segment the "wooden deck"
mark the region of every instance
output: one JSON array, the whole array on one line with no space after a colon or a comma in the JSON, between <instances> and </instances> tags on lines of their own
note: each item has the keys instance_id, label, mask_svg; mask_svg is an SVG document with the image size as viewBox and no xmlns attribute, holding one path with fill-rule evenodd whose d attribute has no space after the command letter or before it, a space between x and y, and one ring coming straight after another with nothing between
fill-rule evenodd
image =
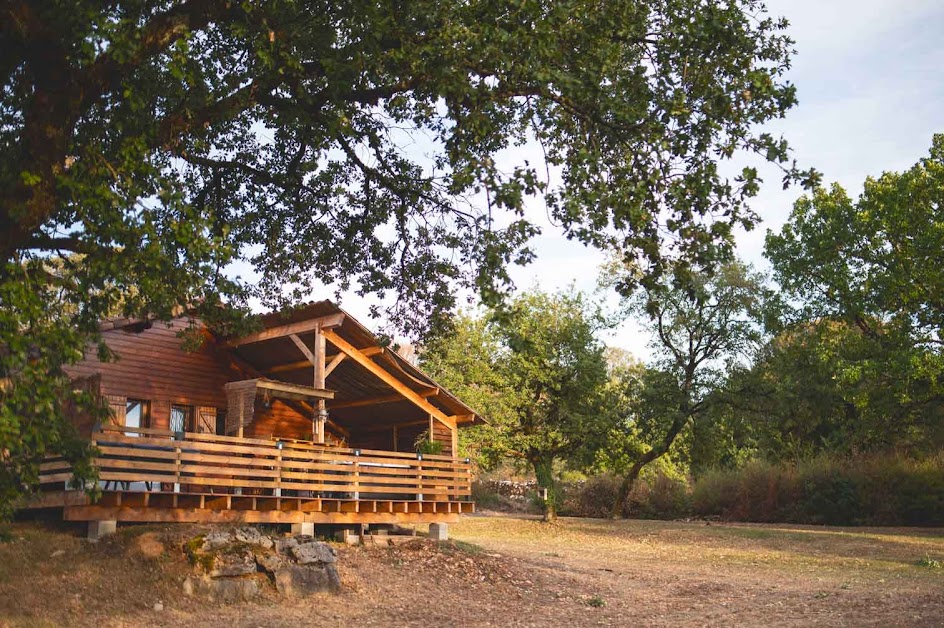
<instances>
[{"instance_id":1,"label":"wooden deck","mask_svg":"<svg viewBox=\"0 0 944 628\"><path fill-rule=\"evenodd\" d=\"M41 465L42 492L32 507L62 507L66 520L106 520L142 522L363 523L447 522L456 520L460 514L473 512L470 463L449 457L373 450L342 449L307 443L240 438L190 433L177 438L166 430L114 428L94 432L93 442L100 454L95 460L103 496L93 503L83 491L67 490L73 475L66 461L52 458Z\"/></svg>"}]
</instances>

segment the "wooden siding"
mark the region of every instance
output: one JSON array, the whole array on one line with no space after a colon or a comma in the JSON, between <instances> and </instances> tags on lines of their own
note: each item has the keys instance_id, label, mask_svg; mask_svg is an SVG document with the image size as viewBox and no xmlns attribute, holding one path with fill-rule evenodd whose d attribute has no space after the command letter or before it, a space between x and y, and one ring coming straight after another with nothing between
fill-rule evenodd
<instances>
[{"instance_id":1,"label":"wooden siding","mask_svg":"<svg viewBox=\"0 0 944 628\"><path fill-rule=\"evenodd\" d=\"M88 350L85 360L68 369L69 375L76 378L100 375L101 394L111 398L128 398L151 401L151 427L168 428L171 404L194 406L195 411L200 407L226 408L224 383L242 377L222 361L206 346L195 352L184 351L179 333L189 326L187 319L176 319L169 325L155 321L152 327L139 331L117 329L105 331L102 335L107 345L118 357L117 361L103 363L98 360L95 348Z\"/></svg>"},{"instance_id":2,"label":"wooden siding","mask_svg":"<svg viewBox=\"0 0 944 628\"><path fill-rule=\"evenodd\" d=\"M442 443L443 447L442 451L442 455L453 456L452 437L452 430L438 421L433 421L433 440Z\"/></svg>"},{"instance_id":3,"label":"wooden siding","mask_svg":"<svg viewBox=\"0 0 944 628\"><path fill-rule=\"evenodd\" d=\"M254 421L245 428L244 435L248 437L261 438L268 438L274 435L303 440L312 440L312 421L310 417L304 416L280 399L273 399L267 408L261 399L256 398Z\"/></svg>"}]
</instances>

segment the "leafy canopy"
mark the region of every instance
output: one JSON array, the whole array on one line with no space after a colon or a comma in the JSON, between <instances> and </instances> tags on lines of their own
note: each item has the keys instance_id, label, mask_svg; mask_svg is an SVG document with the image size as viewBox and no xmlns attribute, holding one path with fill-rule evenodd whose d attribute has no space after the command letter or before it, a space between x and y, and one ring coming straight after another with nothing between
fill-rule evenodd
<instances>
[{"instance_id":1,"label":"leafy canopy","mask_svg":"<svg viewBox=\"0 0 944 628\"><path fill-rule=\"evenodd\" d=\"M768 296L763 277L744 264L734 261L723 265L715 274L692 274L684 271L655 285L636 292L627 299L628 311L644 322L653 337L654 359L641 377L624 378L627 404L623 421L617 425L607 443L610 468L624 470L624 479L613 513L621 514L628 495L643 468L669 453L680 437L690 430L722 396L729 373L746 366L763 333L760 326ZM619 282L623 274L640 271L615 265L608 270L608 283Z\"/></svg>"},{"instance_id":2,"label":"leafy canopy","mask_svg":"<svg viewBox=\"0 0 944 628\"><path fill-rule=\"evenodd\" d=\"M854 201L838 184L797 200L792 215L780 234L768 233L766 251L776 277L792 307L785 312L784 344L771 354L770 366L789 367L791 355L799 368L830 372L822 387L834 403L817 405L813 416L825 421L818 429L844 435L843 448L879 449L896 445L912 450L939 447L944 441L944 280L939 269L944 243L944 135L936 135L929 154L904 173L887 172L877 179L867 178L861 196Z\"/></svg>"},{"instance_id":3,"label":"leafy canopy","mask_svg":"<svg viewBox=\"0 0 944 628\"><path fill-rule=\"evenodd\" d=\"M557 498L553 474L555 461L574 461L586 447L604 434L614 418L607 403L609 376L604 348L595 335L606 323L597 309L581 295L572 293L549 294L533 290L514 298L504 310L482 318L460 316L456 319L453 332L433 339L421 354L423 367L452 391L473 405L491 422L479 432L478 445L484 460L493 462L510 459L533 468L542 487L549 489L548 511L551 518Z\"/></svg>"}]
</instances>

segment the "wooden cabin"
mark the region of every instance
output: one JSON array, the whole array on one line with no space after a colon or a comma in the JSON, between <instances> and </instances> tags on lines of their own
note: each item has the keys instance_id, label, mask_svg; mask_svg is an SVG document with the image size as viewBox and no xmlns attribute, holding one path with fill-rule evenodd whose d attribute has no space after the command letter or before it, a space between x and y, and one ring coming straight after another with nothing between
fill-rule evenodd
<instances>
[{"instance_id":1,"label":"wooden cabin","mask_svg":"<svg viewBox=\"0 0 944 628\"><path fill-rule=\"evenodd\" d=\"M100 426L76 415L76 426L97 446L101 497L92 501L85 491L70 489L71 472L66 462L52 458L42 465L42 489L36 507L61 507L67 520L90 521L90 529L104 530L120 521L289 523L308 531L317 523L338 524L425 522L446 523L473 509L469 461L457 458L457 431L482 420L475 412L394 351L382 346L374 334L330 301L320 301L289 313L265 315L261 330L241 338L222 340L186 317L168 323L130 320L108 321L101 326L104 340L119 359L102 364L92 352L70 372L76 383L103 396L111 410L111 422ZM180 333L194 325L203 342L197 351L185 351Z\"/></svg>"}]
</instances>

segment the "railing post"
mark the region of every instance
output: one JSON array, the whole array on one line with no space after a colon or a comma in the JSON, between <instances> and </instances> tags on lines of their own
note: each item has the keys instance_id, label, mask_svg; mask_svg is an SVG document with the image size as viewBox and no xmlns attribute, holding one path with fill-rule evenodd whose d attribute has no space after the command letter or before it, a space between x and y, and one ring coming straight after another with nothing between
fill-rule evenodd
<instances>
[{"instance_id":1,"label":"railing post","mask_svg":"<svg viewBox=\"0 0 944 628\"><path fill-rule=\"evenodd\" d=\"M360 450L354 450L353 475L353 485L354 489L353 494L353 499L358 500L359 498L359 460Z\"/></svg>"},{"instance_id":2,"label":"railing post","mask_svg":"<svg viewBox=\"0 0 944 628\"><path fill-rule=\"evenodd\" d=\"M180 493L181 487L180 481L181 475L181 448L179 445L175 447L175 481L173 489L173 493Z\"/></svg>"},{"instance_id":3,"label":"railing post","mask_svg":"<svg viewBox=\"0 0 944 628\"><path fill-rule=\"evenodd\" d=\"M422 454L417 454L417 464L416 468L417 472L417 483L416 485L419 492L417 494L417 501L423 502L422 484L422 480L423 476L422 471Z\"/></svg>"},{"instance_id":4,"label":"railing post","mask_svg":"<svg viewBox=\"0 0 944 628\"><path fill-rule=\"evenodd\" d=\"M276 458L276 468L277 472L276 479L276 487L273 494L277 497L281 497L282 491L281 487L282 465L282 445L280 440L276 446L277 455Z\"/></svg>"}]
</instances>

